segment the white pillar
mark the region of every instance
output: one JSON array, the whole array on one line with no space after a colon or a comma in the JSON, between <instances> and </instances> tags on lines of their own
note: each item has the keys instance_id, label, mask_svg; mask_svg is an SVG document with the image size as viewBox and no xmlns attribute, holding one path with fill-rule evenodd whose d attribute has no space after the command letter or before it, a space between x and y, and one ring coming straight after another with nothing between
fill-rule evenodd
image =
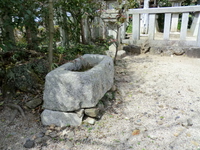
<instances>
[{"instance_id":1,"label":"white pillar","mask_svg":"<svg viewBox=\"0 0 200 150\"><path fill-rule=\"evenodd\" d=\"M200 12L196 12L192 23L191 29L190 29L193 34L193 36L197 36L198 31L198 27L200 23Z\"/></svg>"},{"instance_id":2,"label":"white pillar","mask_svg":"<svg viewBox=\"0 0 200 150\"><path fill-rule=\"evenodd\" d=\"M178 24L179 14L172 14L171 28L172 33L173 32L177 32L177 28ZM174 7L181 6L181 2L172 2L172 7Z\"/></svg>"},{"instance_id":3,"label":"white pillar","mask_svg":"<svg viewBox=\"0 0 200 150\"><path fill-rule=\"evenodd\" d=\"M166 13L165 16L164 26L164 30L163 39L165 40L169 40L170 31L171 19L171 13Z\"/></svg>"},{"instance_id":4,"label":"white pillar","mask_svg":"<svg viewBox=\"0 0 200 150\"><path fill-rule=\"evenodd\" d=\"M133 41L136 41L140 39L140 14L133 14L132 25L132 37Z\"/></svg>"},{"instance_id":5,"label":"white pillar","mask_svg":"<svg viewBox=\"0 0 200 150\"><path fill-rule=\"evenodd\" d=\"M142 14L141 17L141 33L143 34L147 34L148 33L149 19L149 14ZM146 9L149 8L149 0L144 0L144 7L142 8Z\"/></svg>"},{"instance_id":6,"label":"white pillar","mask_svg":"<svg viewBox=\"0 0 200 150\"><path fill-rule=\"evenodd\" d=\"M188 23L189 13L183 13L182 16L181 28L180 39L181 40L186 40L187 32Z\"/></svg>"}]
</instances>

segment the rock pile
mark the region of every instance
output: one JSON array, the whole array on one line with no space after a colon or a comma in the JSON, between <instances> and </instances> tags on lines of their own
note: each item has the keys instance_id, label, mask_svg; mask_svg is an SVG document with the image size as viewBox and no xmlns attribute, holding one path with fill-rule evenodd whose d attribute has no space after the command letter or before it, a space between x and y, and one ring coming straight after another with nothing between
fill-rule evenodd
<instances>
[{"instance_id":1,"label":"rock pile","mask_svg":"<svg viewBox=\"0 0 200 150\"><path fill-rule=\"evenodd\" d=\"M88 116L98 118L99 113L102 107L99 101L105 94L109 90L113 87L114 71L114 67L113 63L112 58L104 55L94 55L86 54L81 57L71 62L65 64L61 66L47 74L45 82L45 87L44 94L43 98L44 102L43 106L45 110L42 112L41 117L42 123L45 125L55 124L57 126L64 126L69 125L76 126L80 125L82 121L85 114Z\"/></svg>"}]
</instances>

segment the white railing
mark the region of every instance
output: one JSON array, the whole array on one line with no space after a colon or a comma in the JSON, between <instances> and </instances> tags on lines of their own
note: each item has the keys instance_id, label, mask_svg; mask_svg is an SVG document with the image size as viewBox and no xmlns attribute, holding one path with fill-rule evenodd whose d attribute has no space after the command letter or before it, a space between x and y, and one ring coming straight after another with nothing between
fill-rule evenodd
<instances>
[{"instance_id":1,"label":"white railing","mask_svg":"<svg viewBox=\"0 0 200 150\"><path fill-rule=\"evenodd\" d=\"M156 15L160 13L163 13L165 17L164 22L164 28L162 36L159 40L160 44L165 43L169 44L169 41L177 42L179 45L184 46L196 46L200 47L200 25L199 21L200 17L200 6L182 6L178 7L167 7L159 8L139 9L129 9L127 13L128 16L132 15L132 37L128 40L124 40L125 42L132 43L137 43L139 40L140 42L143 40L140 31L141 28L140 23L141 17L139 17L143 14L149 14L149 20L148 33L146 36L149 41L153 44L156 43L158 44L158 39L156 39ZM171 29L173 21L173 15L176 14L182 14L181 25L180 31L179 31L178 35L180 34L179 38L175 39L170 39L170 35L172 34ZM196 32L196 36L193 32L193 37L188 39L187 37L188 29L188 23L189 13L191 12L196 13L198 18L194 18L192 28ZM126 33L121 33L124 34Z\"/></svg>"}]
</instances>

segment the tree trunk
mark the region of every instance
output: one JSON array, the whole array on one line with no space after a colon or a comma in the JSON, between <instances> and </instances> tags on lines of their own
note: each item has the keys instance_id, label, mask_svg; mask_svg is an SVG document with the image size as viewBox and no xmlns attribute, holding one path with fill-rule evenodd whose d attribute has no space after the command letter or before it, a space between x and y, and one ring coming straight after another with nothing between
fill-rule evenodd
<instances>
[{"instance_id":1,"label":"tree trunk","mask_svg":"<svg viewBox=\"0 0 200 150\"><path fill-rule=\"evenodd\" d=\"M50 72L52 70L53 56L53 36L54 32L53 17L53 0L49 0L49 41L48 54L49 64L49 68Z\"/></svg>"},{"instance_id":2,"label":"tree trunk","mask_svg":"<svg viewBox=\"0 0 200 150\"><path fill-rule=\"evenodd\" d=\"M116 64L117 55L120 43L119 36L119 34L120 26L117 26L117 32L115 46L116 44L116 50L114 60L114 64Z\"/></svg>"},{"instance_id":3,"label":"tree trunk","mask_svg":"<svg viewBox=\"0 0 200 150\"><path fill-rule=\"evenodd\" d=\"M87 24L88 34L87 32L88 36L88 43L91 43L92 39L92 30L93 26L92 28L93 24L93 20L88 18L87 16Z\"/></svg>"},{"instance_id":4,"label":"tree trunk","mask_svg":"<svg viewBox=\"0 0 200 150\"><path fill-rule=\"evenodd\" d=\"M82 43L85 44L87 43L86 39L85 35L86 37L85 28L85 19L83 17L81 20L81 33Z\"/></svg>"},{"instance_id":5,"label":"tree trunk","mask_svg":"<svg viewBox=\"0 0 200 150\"><path fill-rule=\"evenodd\" d=\"M34 22L34 17L30 16L29 17L26 21L27 22L29 22L25 24L26 33L25 35L27 43L27 48L30 50L37 50L38 46L38 42L37 31L37 26L35 20Z\"/></svg>"},{"instance_id":6,"label":"tree trunk","mask_svg":"<svg viewBox=\"0 0 200 150\"><path fill-rule=\"evenodd\" d=\"M66 48L67 45L69 45L68 40L67 31L66 27L67 21L66 16L67 18L66 14L66 10L61 6L60 8L61 18L62 24L60 25L60 29L59 27L61 38L60 36L61 42L61 46L65 48Z\"/></svg>"},{"instance_id":7,"label":"tree trunk","mask_svg":"<svg viewBox=\"0 0 200 150\"><path fill-rule=\"evenodd\" d=\"M9 44L9 46L7 46L8 50L12 50L13 46L15 46L15 40L14 31L14 27L11 25L12 21L11 15L10 17L7 13L6 15L4 15L2 19L3 25L2 38L3 36L3 43L7 45Z\"/></svg>"}]
</instances>

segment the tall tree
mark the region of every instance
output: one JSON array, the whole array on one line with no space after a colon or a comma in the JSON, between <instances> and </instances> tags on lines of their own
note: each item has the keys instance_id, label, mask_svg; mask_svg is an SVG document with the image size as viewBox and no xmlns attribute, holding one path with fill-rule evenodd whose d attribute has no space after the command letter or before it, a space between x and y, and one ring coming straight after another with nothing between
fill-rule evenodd
<instances>
[{"instance_id":1,"label":"tall tree","mask_svg":"<svg viewBox=\"0 0 200 150\"><path fill-rule=\"evenodd\" d=\"M49 44L48 51L49 65L49 70L52 70L53 54L53 37L54 31L53 16L53 0L49 0Z\"/></svg>"},{"instance_id":2,"label":"tall tree","mask_svg":"<svg viewBox=\"0 0 200 150\"><path fill-rule=\"evenodd\" d=\"M16 12L15 6L18 1L15 2L11 0L6 0L8 1L0 1L0 19L2 24L1 25L2 43L1 47L3 47L3 50L12 50L15 45L15 40L14 31L15 25L13 21L13 17Z\"/></svg>"}]
</instances>

